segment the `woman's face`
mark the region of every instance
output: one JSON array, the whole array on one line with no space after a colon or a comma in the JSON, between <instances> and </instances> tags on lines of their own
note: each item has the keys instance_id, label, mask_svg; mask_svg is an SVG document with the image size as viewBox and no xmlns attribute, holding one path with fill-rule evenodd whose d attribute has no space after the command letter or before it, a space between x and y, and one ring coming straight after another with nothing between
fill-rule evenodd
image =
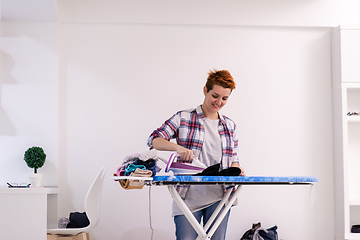
<instances>
[{"instance_id":1,"label":"woman's face","mask_svg":"<svg viewBox=\"0 0 360 240\"><path fill-rule=\"evenodd\" d=\"M212 89L208 93L206 86L203 88L205 97L203 104L203 109L204 115L208 118L214 119L218 118L218 116L217 112L226 104L229 97L231 93L231 89L229 88L225 88L219 85L214 85Z\"/></svg>"}]
</instances>

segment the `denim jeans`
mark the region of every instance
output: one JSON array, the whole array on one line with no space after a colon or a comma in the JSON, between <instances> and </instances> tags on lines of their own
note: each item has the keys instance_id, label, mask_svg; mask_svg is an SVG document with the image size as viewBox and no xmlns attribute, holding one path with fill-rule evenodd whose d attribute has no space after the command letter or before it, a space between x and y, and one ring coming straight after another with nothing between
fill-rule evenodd
<instances>
[{"instance_id":1,"label":"denim jeans","mask_svg":"<svg viewBox=\"0 0 360 240\"><path fill-rule=\"evenodd\" d=\"M186 215L178 215L174 217L174 219L176 230L175 234L176 236L176 240L194 240L196 239L198 235L189 222L185 216ZM219 201L206 208L193 213L193 214L199 223L200 223L202 216L203 218L203 225L205 225L208 220L211 216L220 202L221 201ZM230 213L230 209L215 232L211 238L213 240L225 240L227 226L228 220ZM217 220L215 219L214 223Z\"/></svg>"}]
</instances>

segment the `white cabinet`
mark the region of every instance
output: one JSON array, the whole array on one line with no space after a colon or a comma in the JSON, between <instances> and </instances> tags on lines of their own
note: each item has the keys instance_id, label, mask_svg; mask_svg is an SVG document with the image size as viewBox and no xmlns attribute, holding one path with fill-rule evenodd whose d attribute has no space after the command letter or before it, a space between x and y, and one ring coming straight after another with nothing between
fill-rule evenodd
<instances>
[{"instance_id":1,"label":"white cabinet","mask_svg":"<svg viewBox=\"0 0 360 240\"><path fill-rule=\"evenodd\" d=\"M57 198L58 188L14 188L0 187L0 239L5 240L47 240L47 229L48 223L54 223L54 218L57 223Z\"/></svg>"},{"instance_id":2,"label":"white cabinet","mask_svg":"<svg viewBox=\"0 0 360 240\"><path fill-rule=\"evenodd\" d=\"M334 140L335 181L336 229L336 240L353 239L360 239L360 233L351 233L351 225L360 225L360 28L352 27L343 27L341 26L334 29L332 37L333 91L333 110Z\"/></svg>"},{"instance_id":3,"label":"white cabinet","mask_svg":"<svg viewBox=\"0 0 360 240\"><path fill-rule=\"evenodd\" d=\"M360 27L351 26L340 26L335 28L333 32L333 60L337 66L336 77L333 82L334 84L338 84L341 82L346 82L355 83L360 82L360 46L359 42L360 38Z\"/></svg>"}]
</instances>

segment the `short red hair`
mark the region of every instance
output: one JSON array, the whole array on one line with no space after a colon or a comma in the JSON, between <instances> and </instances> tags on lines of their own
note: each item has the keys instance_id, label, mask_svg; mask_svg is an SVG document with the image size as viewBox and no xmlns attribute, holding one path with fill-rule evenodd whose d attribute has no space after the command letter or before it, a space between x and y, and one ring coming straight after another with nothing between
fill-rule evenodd
<instances>
[{"instance_id":1,"label":"short red hair","mask_svg":"<svg viewBox=\"0 0 360 240\"><path fill-rule=\"evenodd\" d=\"M222 87L231 89L231 91L235 89L235 83L232 76L231 75L228 70L217 70L211 71L210 69L210 73L209 71L208 76L207 81L205 86L206 86L208 92L213 89L213 86L216 85L222 86Z\"/></svg>"}]
</instances>

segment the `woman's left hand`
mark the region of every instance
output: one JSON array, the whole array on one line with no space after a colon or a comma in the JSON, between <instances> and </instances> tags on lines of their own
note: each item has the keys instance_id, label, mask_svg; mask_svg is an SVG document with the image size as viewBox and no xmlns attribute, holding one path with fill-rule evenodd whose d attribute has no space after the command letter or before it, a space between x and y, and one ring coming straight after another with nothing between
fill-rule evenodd
<instances>
[{"instance_id":1,"label":"woman's left hand","mask_svg":"<svg viewBox=\"0 0 360 240\"><path fill-rule=\"evenodd\" d=\"M239 176L246 176L246 174L243 168L242 167L238 167L241 169L241 172Z\"/></svg>"},{"instance_id":2,"label":"woman's left hand","mask_svg":"<svg viewBox=\"0 0 360 240\"><path fill-rule=\"evenodd\" d=\"M239 176L246 176L246 174L243 168L241 167L240 167L239 163L232 163L230 167L237 167L241 169L241 172Z\"/></svg>"}]
</instances>

